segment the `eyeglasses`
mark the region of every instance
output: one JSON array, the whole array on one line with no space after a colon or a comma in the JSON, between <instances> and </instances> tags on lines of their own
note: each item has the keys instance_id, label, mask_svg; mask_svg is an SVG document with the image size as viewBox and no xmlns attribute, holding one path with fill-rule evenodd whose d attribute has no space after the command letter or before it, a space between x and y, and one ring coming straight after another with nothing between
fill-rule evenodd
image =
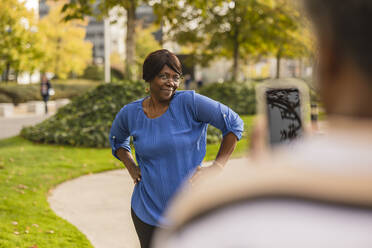
<instances>
[{"instance_id":1,"label":"eyeglasses","mask_svg":"<svg viewBox=\"0 0 372 248\"><path fill-rule=\"evenodd\" d=\"M172 79L174 83L179 83L183 77L177 74L178 75L174 75L172 78L169 74L159 74L158 76L163 82L167 82L171 79Z\"/></svg>"}]
</instances>

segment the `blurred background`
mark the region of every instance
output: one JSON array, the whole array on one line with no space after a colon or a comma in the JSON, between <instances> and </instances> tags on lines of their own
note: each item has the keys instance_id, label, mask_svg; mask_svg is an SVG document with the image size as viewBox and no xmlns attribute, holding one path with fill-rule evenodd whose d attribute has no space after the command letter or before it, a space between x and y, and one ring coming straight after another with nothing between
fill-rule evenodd
<instances>
[{"instance_id":1,"label":"blurred background","mask_svg":"<svg viewBox=\"0 0 372 248\"><path fill-rule=\"evenodd\" d=\"M298 1L282 0L111 0L104 1L77 0L1 0L0 9L0 210L0 247L92 247L92 238L86 230L83 235L76 227L53 213L47 200L48 192L62 182L84 175L121 168L121 164L112 157L108 135L113 120L117 112L126 104L146 95L146 85L142 80L142 64L148 53L161 48L165 48L177 54L183 64L184 80L181 88L194 90L227 105L240 115L245 123L245 132L234 153L233 158L244 156L250 144L250 135L256 111L255 86L271 79L295 78L306 83L310 87L311 103L320 106L320 120L324 116L314 80L315 50L312 29L302 12ZM221 132L211 126L208 130L206 161L214 159L218 151ZM50 111L46 115L40 89L41 77L45 74L56 94L51 94L47 105ZM67 201L72 203L81 188L77 188ZM112 190L106 188L105 195ZM119 242L126 242L115 236ZM119 220L123 226L127 222ZM96 215L95 211L88 219ZM106 229L98 226L98 230Z\"/></svg>"},{"instance_id":2,"label":"blurred background","mask_svg":"<svg viewBox=\"0 0 372 248\"><path fill-rule=\"evenodd\" d=\"M220 0L208 1L187 0L173 1L160 0L144 1L133 0L129 1L39 1L35 0L19 1L2 0L0 33L4 38L0 44L1 63L0 61L1 87L6 87L7 83L30 84L40 82L40 73L45 73L58 84L91 85L125 79L134 80L141 79L141 66L147 53L162 47L170 50L178 55L184 66L184 73L189 78L183 87L194 88L206 84L228 82L255 82L270 78L279 78L294 77L303 79L312 84L314 57L311 30L294 0L258 0L224 1ZM0 96L0 102L9 102L11 97L3 92ZM62 96L69 97L74 94L70 92Z\"/></svg>"}]
</instances>

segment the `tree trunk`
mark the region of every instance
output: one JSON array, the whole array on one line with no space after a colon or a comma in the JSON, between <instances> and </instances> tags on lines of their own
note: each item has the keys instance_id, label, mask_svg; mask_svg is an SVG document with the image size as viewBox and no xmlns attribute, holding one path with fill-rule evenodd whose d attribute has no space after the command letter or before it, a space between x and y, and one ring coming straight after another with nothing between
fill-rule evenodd
<instances>
[{"instance_id":1,"label":"tree trunk","mask_svg":"<svg viewBox=\"0 0 372 248\"><path fill-rule=\"evenodd\" d=\"M133 0L129 2L128 8L126 8L127 14L127 26L126 47L126 59L125 74L125 78L130 80L134 78L133 72L132 69L134 68L135 58L135 29L136 15L135 10L136 12L136 7L135 0L134 2Z\"/></svg>"},{"instance_id":2,"label":"tree trunk","mask_svg":"<svg viewBox=\"0 0 372 248\"><path fill-rule=\"evenodd\" d=\"M60 37L57 38L56 53L55 68L54 67L55 72L54 70L55 77L59 78L59 66L60 56L60 52L62 40L62 38Z\"/></svg>"},{"instance_id":3,"label":"tree trunk","mask_svg":"<svg viewBox=\"0 0 372 248\"><path fill-rule=\"evenodd\" d=\"M160 27L160 33L161 31L160 39L159 43L162 48L164 44L164 20L162 19Z\"/></svg>"},{"instance_id":4,"label":"tree trunk","mask_svg":"<svg viewBox=\"0 0 372 248\"><path fill-rule=\"evenodd\" d=\"M281 51L280 49L277 53L276 59L277 61L276 75L276 79L279 79L280 77L280 73L281 65L280 67L281 57Z\"/></svg>"},{"instance_id":5,"label":"tree trunk","mask_svg":"<svg viewBox=\"0 0 372 248\"><path fill-rule=\"evenodd\" d=\"M235 81L238 79L239 71L239 45L236 41L236 44L234 44L234 48L233 61L233 71L232 80Z\"/></svg>"},{"instance_id":6,"label":"tree trunk","mask_svg":"<svg viewBox=\"0 0 372 248\"><path fill-rule=\"evenodd\" d=\"M233 37L234 41L233 52L233 64L232 81L236 81L238 79L239 71L239 39L238 41L239 35L239 24L237 20L236 14L236 10L237 6L235 6L234 10L233 8L234 18L234 27L235 31Z\"/></svg>"},{"instance_id":7,"label":"tree trunk","mask_svg":"<svg viewBox=\"0 0 372 248\"><path fill-rule=\"evenodd\" d=\"M10 62L6 63L5 78L4 76L5 79L5 82L8 82L9 81L10 67L10 63L8 63Z\"/></svg>"}]
</instances>

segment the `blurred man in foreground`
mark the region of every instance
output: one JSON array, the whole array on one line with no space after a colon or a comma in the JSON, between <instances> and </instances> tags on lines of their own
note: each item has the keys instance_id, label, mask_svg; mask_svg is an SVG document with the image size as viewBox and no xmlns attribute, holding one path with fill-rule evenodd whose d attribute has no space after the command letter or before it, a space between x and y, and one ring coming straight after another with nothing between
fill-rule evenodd
<instances>
[{"instance_id":1,"label":"blurred man in foreground","mask_svg":"<svg viewBox=\"0 0 372 248\"><path fill-rule=\"evenodd\" d=\"M318 78L323 102L329 118L329 128L327 136L309 137L289 150L283 149L257 162L252 166L246 164L233 166L211 180L205 180L179 197L169 211L169 217L173 222L173 228L158 234L153 247L173 247L363 247L372 247L372 54L372 0L304 0L306 8L314 24L317 34L319 51Z\"/></svg>"}]
</instances>

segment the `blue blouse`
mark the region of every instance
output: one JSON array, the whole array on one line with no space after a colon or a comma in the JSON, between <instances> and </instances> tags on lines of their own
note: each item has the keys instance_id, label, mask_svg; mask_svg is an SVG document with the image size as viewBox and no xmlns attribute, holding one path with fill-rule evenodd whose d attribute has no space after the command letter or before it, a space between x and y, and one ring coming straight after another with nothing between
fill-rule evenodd
<instances>
[{"instance_id":1,"label":"blue blouse","mask_svg":"<svg viewBox=\"0 0 372 248\"><path fill-rule=\"evenodd\" d=\"M211 124L221 130L223 135L233 132L239 140L243 131L243 122L239 116L227 106L192 91L178 91L174 95L166 112L157 118L151 119L146 116L143 110L142 103L145 98L135 101L124 106L115 117L110 133L110 141L114 157L117 149L121 147L131 152L130 137L132 135L136 159L141 171L142 180L134 186L131 204L135 213L142 221L151 225L160 225L166 223L162 216L167 204L187 178L192 175L197 166L201 164L206 152L206 145L207 125Z\"/></svg>"}]
</instances>

